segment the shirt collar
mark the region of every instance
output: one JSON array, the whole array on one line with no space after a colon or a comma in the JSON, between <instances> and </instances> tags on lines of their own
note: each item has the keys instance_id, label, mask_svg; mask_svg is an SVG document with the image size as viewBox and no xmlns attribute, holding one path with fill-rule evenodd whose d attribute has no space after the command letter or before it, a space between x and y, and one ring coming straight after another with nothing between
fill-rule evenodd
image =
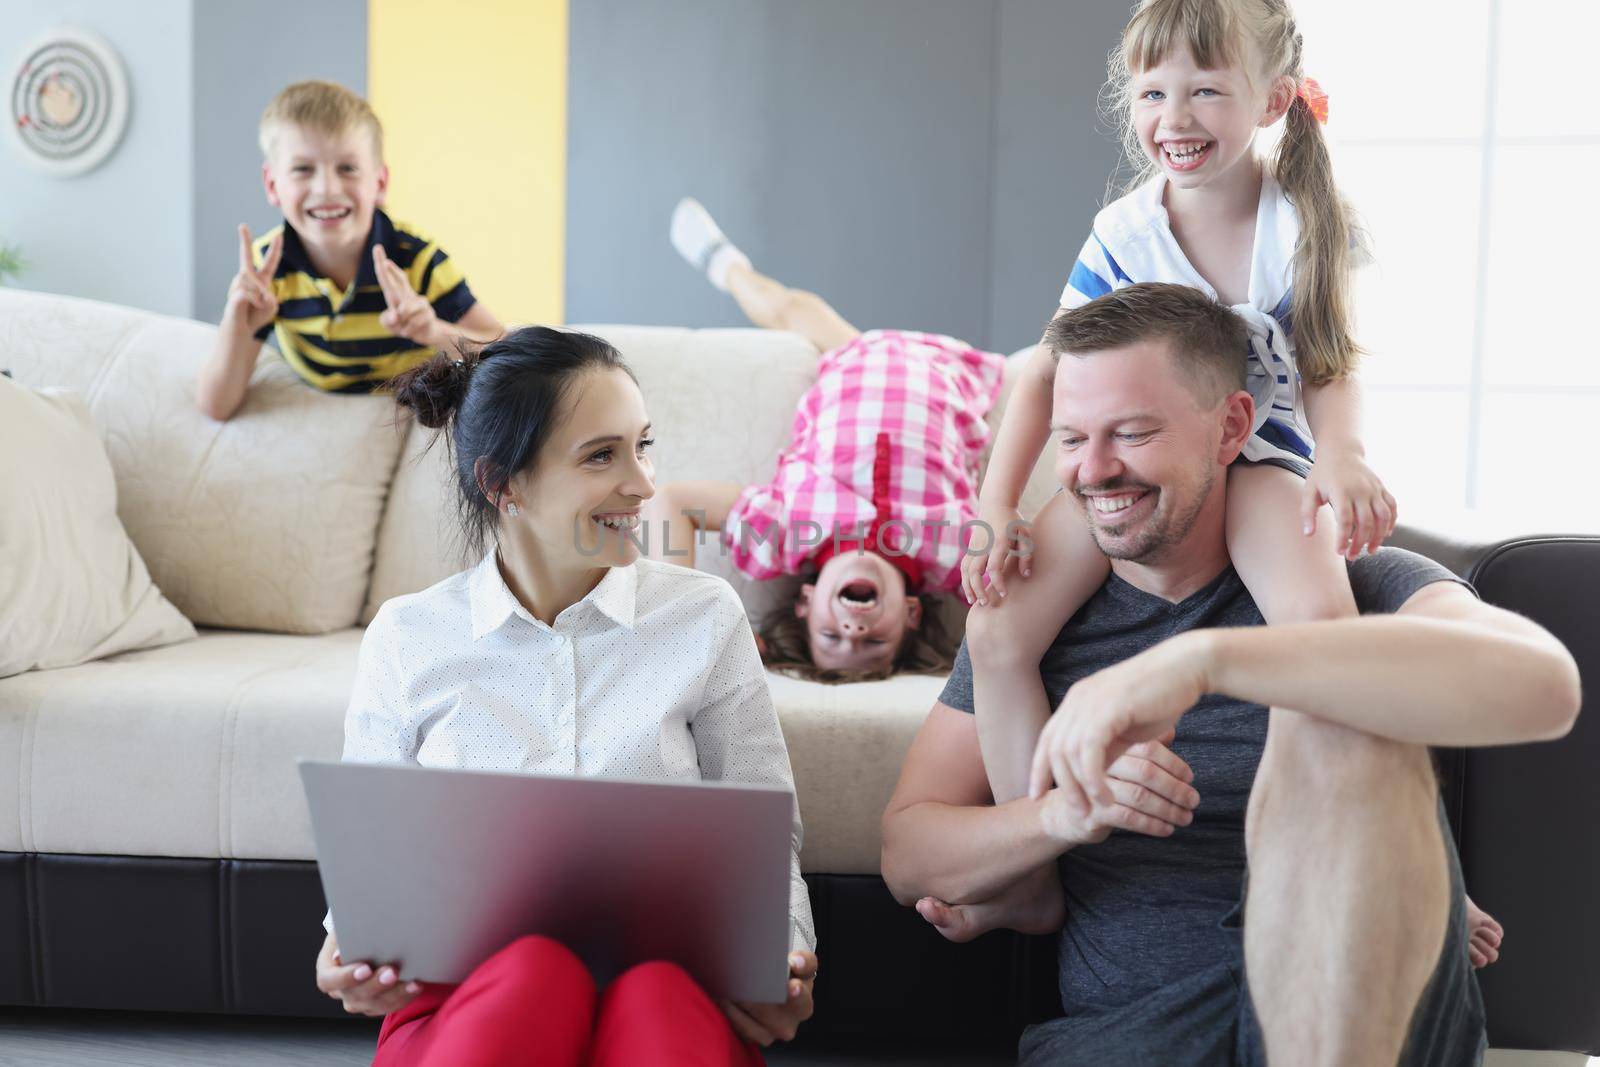
<instances>
[{"instance_id":1,"label":"shirt collar","mask_svg":"<svg viewBox=\"0 0 1600 1067\"><path fill-rule=\"evenodd\" d=\"M380 208L374 208L373 222L359 262L354 288L359 289L366 287L375 288L379 287L372 253L374 247L381 244L390 258L394 259L395 247L395 229L391 220Z\"/></svg>"},{"instance_id":2,"label":"shirt collar","mask_svg":"<svg viewBox=\"0 0 1600 1067\"><path fill-rule=\"evenodd\" d=\"M491 549L473 571L468 582L472 637L475 641L499 628L515 614L540 627L548 628L527 611L508 587L500 572L496 550ZM599 584L582 599L561 614L584 610L586 605L595 608L618 625L631 628L636 618L637 578L635 565L610 567Z\"/></svg>"},{"instance_id":3,"label":"shirt collar","mask_svg":"<svg viewBox=\"0 0 1600 1067\"><path fill-rule=\"evenodd\" d=\"M303 272L313 277L317 276L317 269L312 263L298 233L285 219L282 223L283 246L275 277L283 277L296 272Z\"/></svg>"},{"instance_id":4,"label":"shirt collar","mask_svg":"<svg viewBox=\"0 0 1600 1067\"><path fill-rule=\"evenodd\" d=\"M379 288L371 250L381 243L392 260L396 249L396 231L392 220L380 208L375 208L372 223L360 258L354 284L356 288ZM324 277L311 260L297 231L284 220L282 224L283 248L276 276L281 277L297 271L303 272L314 278Z\"/></svg>"}]
</instances>

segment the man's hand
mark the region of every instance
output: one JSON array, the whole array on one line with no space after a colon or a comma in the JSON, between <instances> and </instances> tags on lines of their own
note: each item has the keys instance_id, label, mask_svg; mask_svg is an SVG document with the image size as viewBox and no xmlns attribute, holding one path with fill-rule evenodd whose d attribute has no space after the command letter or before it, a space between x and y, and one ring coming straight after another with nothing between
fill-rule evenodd
<instances>
[{"instance_id":1,"label":"man's hand","mask_svg":"<svg viewBox=\"0 0 1600 1067\"><path fill-rule=\"evenodd\" d=\"M1098 843L1118 829L1159 837L1169 836L1179 828L1190 824L1201 797L1193 785L1194 771L1168 747L1174 735L1170 729L1156 739L1131 744L1105 769L1112 800L1107 804L1091 799L1086 808L1075 807L1070 792L1059 787L1046 793L1041 818L1046 834L1068 847Z\"/></svg>"},{"instance_id":2,"label":"man's hand","mask_svg":"<svg viewBox=\"0 0 1600 1067\"><path fill-rule=\"evenodd\" d=\"M1074 818L1085 818L1098 809L1108 809L1120 803L1108 770L1136 744L1171 736L1181 715L1192 707L1208 689L1206 684L1205 631L1193 631L1172 637L1135 656L1090 675L1073 685L1043 730L1035 752L1030 778L1030 796L1044 797L1053 780L1059 786L1063 804Z\"/></svg>"},{"instance_id":3,"label":"man's hand","mask_svg":"<svg viewBox=\"0 0 1600 1067\"><path fill-rule=\"evenodd\" d=\"M252 237L248 226L241 224L238 231L240 240L239 270L230 284L224 317L240 324L251 335L274 321L277 316L279 305L273 291L272 281L281 258L283 243L283 232L276 234L268 248L260 268L254 267L252 255Z\"/></svg>"},{"instance_id":4,"label":"man's hand","mask_svg":"<svg viewBox=\"0 0 1600 1067\"><path fill-rule=\"evenodd\" d=\"M379 317L381 324L392 333L425 347L439 347L439 321L432 306L423 296L412 289L409 281L399 267L389 260L382 245L374 245L373 256L376 275L385 297L387 308Z\"/></svg>"},{"instance_id":5,"label":"man's hand","mask_svg":"<svg viewBox=\"0 0 1600 1067\"><path fill-rule=\"evenodd\" d=\"M796 952L789 957L790 973L786 1001L781 1004L752 1004L721 1001L720 1005L737 1034L743 1039L765 1048L779 1040L793 1040L800 1024L811 1016L813 1011L813 987L818 967L817 957L809 952Z\"/></svg>"},{"instance_id":6,"label":"man's hand","mask_svg":"<svg viewBox=\"0 0 1600 1067\"><path fill-rule=\"evenodd\" d=\"M367 962L345 963L340 955L335 937L330 932L316 961L316 980L318 988L331 998L341 1001L347 1013L380 1016L393 1012L412 1000L422 989L421 984L414 981L402 983L398 979L398 971L392 964L376 968Z\"/></svg>"},{"instance_id":7,"label":"man's hand","mask_svg":"<svg viewBox=\"0 0 1600 1067\"><path fill-rule=\"evenodd\" d=\"M1190 824L1200 800L1191 767L1167 747L1172 738L1171 732L1158 739L1133 745L1106 770L1117 802L1109 806L1094 805L1086 815L1070 809L1060 788L1049 791L1039 815L1046 834L1067 848L1101 842L1117 829L1163 838ZM949 940L963 943L994 929L1010 929L1029 934L1044 934L1060 929L1064 916L1062 890L1052 862L1027 875L990 899L955 905L928 895L914 904L919 914Z\"/></svg>"},{"instance_id":8,"label":"man's hand","mask_svg":"<svg viewBox=\"0 0 1600 1067\"><path fill-rule=\"evenodd\" d=\"M1397 516L1396 501L1359 452L1336 448L1320 449L1302 491L1302 512L1303 534L1310 537L1314 532L1319 509L1325 503L1331 506L1337 526L1336 549L1348 559L1355 560L1365 550L1374 553L1393 532Z\"/></svg>"}]
</instances>

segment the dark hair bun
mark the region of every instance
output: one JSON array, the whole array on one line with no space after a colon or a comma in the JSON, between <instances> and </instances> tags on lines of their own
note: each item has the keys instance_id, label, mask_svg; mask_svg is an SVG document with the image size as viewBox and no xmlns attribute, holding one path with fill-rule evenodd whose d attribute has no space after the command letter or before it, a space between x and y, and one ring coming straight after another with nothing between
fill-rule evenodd
<instances>
[{"instance_id":1,"label":"dark hair bun","mask_svg":"<svg viewBox=\"0 0 1600 1067\"><path fill-rule=\"evenodd\" d=\"M393 379L390 386L398 404L414 411L417 419L424 427L441 428L465 398L470 380L472 367L476 360L469 356L457 359L441 354Z\"/></svg>"}]
</instances>

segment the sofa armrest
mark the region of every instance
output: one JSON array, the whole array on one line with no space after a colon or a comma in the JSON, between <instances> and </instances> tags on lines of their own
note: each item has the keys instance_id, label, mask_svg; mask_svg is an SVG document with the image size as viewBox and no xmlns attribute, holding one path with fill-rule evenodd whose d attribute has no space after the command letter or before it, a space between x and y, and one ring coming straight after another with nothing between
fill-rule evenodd
<instances>
[{"instance_id":1,"label":"sofa armrest","mask_svg":"<svg viewBox=\"0 0 1600 1067\"><path fill-rule=\"evenodd\" d=\"M1600 1052L1600 921L1594 905L1600 894L1600 712L1593 694L1600 692L1600 535L1499 536L1479 530L1445 535L1415 528L1397 531L1394 543L1429 556L1473 583L1483 600L1537 621L1563 642L1577 661L1586 696L1575 727L1567 737L1548 743L1440 752L1441 774L1467 885L1475 900L1504 924L1506 932L1499 961L1479 973L1487 1010L1490 1043L1493 1047Z\"/></svg>"}]
</instances>

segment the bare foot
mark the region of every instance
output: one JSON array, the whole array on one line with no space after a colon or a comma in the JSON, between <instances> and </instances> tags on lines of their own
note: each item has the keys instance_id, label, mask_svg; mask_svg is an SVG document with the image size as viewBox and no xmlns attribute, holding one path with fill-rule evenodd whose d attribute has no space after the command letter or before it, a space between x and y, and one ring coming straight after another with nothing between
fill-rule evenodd
<instances>
[{"instance_id":1,"label":"bare foot","mask_svg":"<svg viewBox=\"0 0 1600 1067\"><path fill-rule=\"evenodd\" d=\"M1051 864L987 901L963 905L952 905L933 897L924 897L915 904L919 914L950 941L967 942L993 929L1010 929L1029 934L1051 933L1060 929L1065 914L1064 899L1055 865Z\"/></svg>"},{"instance_id":2,"label":"bare foot","mask_svg":"<svg viewBox=\"0 0 1600 1067\"><path fill-rule=\"evenodd\" d=\"M1469 896L1466 900L1466 922L1469 934L1469 956L1474 968L1481 968L1495 962L1498 958L1504 931L1500 923L1480 908Z\"/></svg>"}]
</instances>

